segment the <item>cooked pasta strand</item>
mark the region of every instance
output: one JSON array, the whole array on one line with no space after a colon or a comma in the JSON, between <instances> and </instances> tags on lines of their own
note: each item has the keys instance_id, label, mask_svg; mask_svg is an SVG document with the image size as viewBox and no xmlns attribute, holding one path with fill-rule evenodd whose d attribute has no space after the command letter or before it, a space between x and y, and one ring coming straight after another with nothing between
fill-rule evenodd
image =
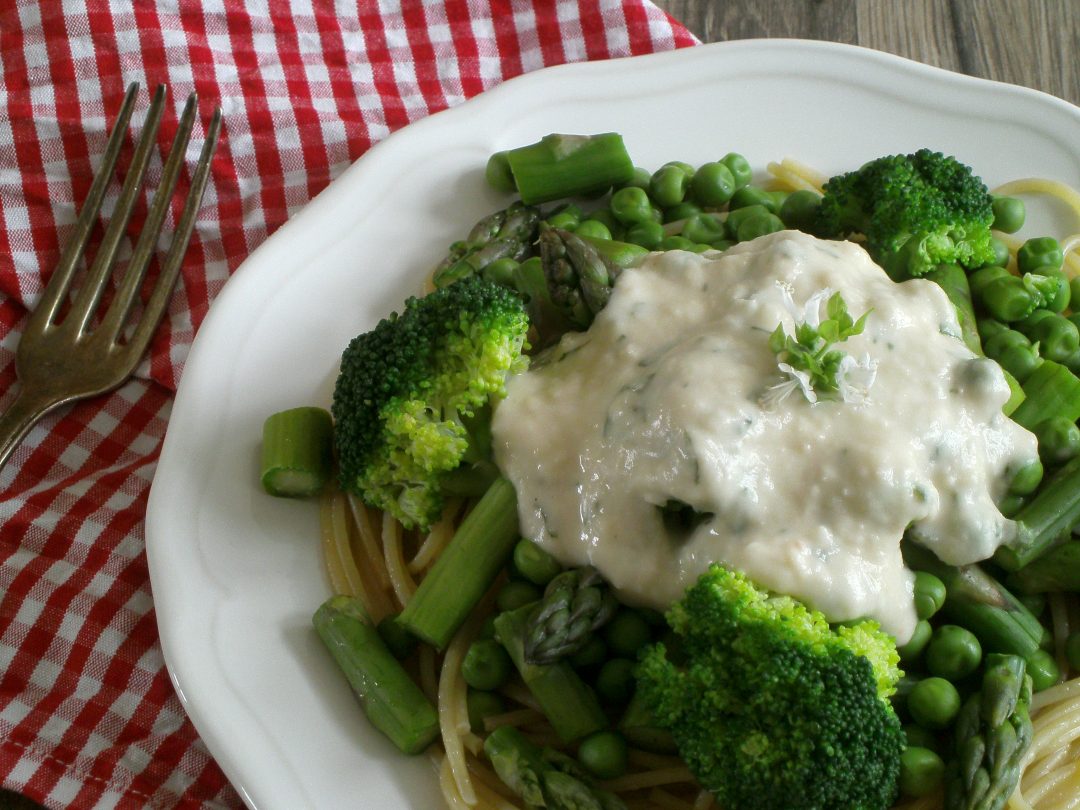
<instances>
[{"instance_id":1,"label":"cooked pasta strand","mask_svg":"<svg viewBox=\"0 0 1080 810\"><path fill-rule=\"evenodd\" d=\"M654 788L649 794L650 801L655 805L666 810L694 810L694 805L690 802L680 798L660 788Z\"/></svg>"},{"instance_id":2,"label":"cooked pasta strand","mask_svg":"<svg viewBox=\"0 0 1080 810\"><path fill-rule=\"evenodd\" d=\"M384 558L387 572L396 598L401 608L405 606L415 592L417 587L405 564L402 543L402 525L388 513L384 513L382 524L382 537Z\"/></svg>"},{"instance_id":3,"label":"cooked pasta strand","mask_svg":"<svg viewBox=\"0 0 1080 810\"><path fill-rule=\"evenodd\" d=\"M349 534L346 520L344 496L339 492L332 492L320 498L320 525L325 564L334 592L356 597L362 593L363 586L349 547Z\"/></svg>"},{"instance_id":4,"label":"cooked pasta strand","mask_svg":"<svg viewBox=\"0 0 1080 810\"><path fill-rule=\"evenodd\" d=\"M434 561L442 551L453 535L455 524L454 519L460 507L460 501L453 500L447 502L440 520L432 528L412 559L408 564L408 570L414 575L425 571Z\"/></svg>"},{"instance_id":5,"label":"cooked pasta strand","mask_svg":"<svg viewBox=\"0 0 1080 810\"><path fill-rule=\"evenodd\" d=\"M350 493L347 497L360 545L363 551L363 557L367 561L379 582L380 586L388 591L391 587L389 576L381 562L383 558L379 542L378 533L370 512L366 506L358 497Z\"/></svg>"},{"instance_id":6,"label":"cooked pasta strand","mask_svg":"<svg viewBox=\"0 0 1080 810\"><path fill-rule=\"evenodd\" d=\"M685 782L691 783L695 781L694 777L684 764L677 767L671 767L625 775L604 783L605 788L616 792L634 790Z\"/></svg>"}]
</instances>

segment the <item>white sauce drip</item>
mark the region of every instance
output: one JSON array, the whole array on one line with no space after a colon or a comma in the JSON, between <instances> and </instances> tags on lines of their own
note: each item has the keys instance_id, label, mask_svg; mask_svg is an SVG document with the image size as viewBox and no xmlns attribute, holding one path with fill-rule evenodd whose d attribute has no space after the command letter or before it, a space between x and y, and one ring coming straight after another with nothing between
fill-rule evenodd
<instances>
[{"instance_id":1,"label":"white sauce drip","mask_svg":"<svg viewBox=\"0 0 1080 810\"><path fill-rule=\"evenodd\" d=\"M805 601L836 621L871 616L903 644L914 630L913 577L903 563L898 544L908 524L947 563L962 564L988 558L1016 529L995 507L1014 471L1037 456L1034 437L1000 413L1010 391L996 363L976 356L961 343L955 311L942 290L929 280L895 283L854 243L822 241L788 230L739 245L721 254L657 253L621 275L611 298L588 332L565 335L549 361L512 380L494 418L497 463L517 489L522 531L567 565L593 564L629 601L665 609L715 560L740 569L762 585ZM798 391L772 407L761 405L765 389L782 380L767 338L779 322L794 328L777 282L789 284L798 307L824 287L841 292L853 317L872 309L863 333L837 346L845 352L877 361L877 375L866 402L821 401L813 405ZM671 528L659 507L672 500L687 504L706 516L690 529Z\"/></svg>"}]
</instances>

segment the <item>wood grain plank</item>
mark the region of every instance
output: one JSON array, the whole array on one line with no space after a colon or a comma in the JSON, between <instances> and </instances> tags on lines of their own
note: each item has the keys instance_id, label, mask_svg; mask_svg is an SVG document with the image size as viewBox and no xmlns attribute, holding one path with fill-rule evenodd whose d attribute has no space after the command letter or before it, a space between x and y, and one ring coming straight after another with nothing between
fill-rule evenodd
<instances>
[{"instance_id":1,"label":"wood grain plank","mask_svg":"<svg viewBox=\"0 0 1080 810\"><path fill-rule=\"evenodd\" d=\"M726 40L765 37L786 37L827 40L855 44L857 35L856 24L856 10L859 0L662 0L657 4L684 24L701 39L710 42Z\"/></svg>"},{"instance_id":2,"label":"wood grain plank","mask_svg":"<svg viewBox=\"0 0 1080 810\"><path fill-rule=\"evenodd\" d=\"M828 40L878 49L943 68L1038 89L1080 105L1080 0L653 0L705 42L754 37L791 37Z\"/></svg>"}]
</instances>

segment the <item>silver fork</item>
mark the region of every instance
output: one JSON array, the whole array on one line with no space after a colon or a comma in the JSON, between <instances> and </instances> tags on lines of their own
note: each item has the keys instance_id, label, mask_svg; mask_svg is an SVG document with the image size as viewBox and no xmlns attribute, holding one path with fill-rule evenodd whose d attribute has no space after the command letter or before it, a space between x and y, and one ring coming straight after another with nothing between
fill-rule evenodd
<instances>
[{"instance_id":1,"label":"silver fork","mask_svg":"<svg viewBox=\"0 0 1080 810\"><path fill-rule=\"evenodd\" d=\"M95 326L94 318L113 271L117 251L139 194L162 114L166 85L158 85L113 215L90 269L64 317L59 318L113 173L135 101L138 85L130 84L109 139L103 161L93 181L72 236L35 310L31 313L16 352L16 371L21 387L14 401L0 419L0 469L32 426L47 412L65 403L109 392L131 377L160 322L175 286L207 180L221 125L220 109L215 109L182 212L160 274L141 313L125 340L125 331L179 177L197 111L194 92L188 98L158 188L122 279L118 282L113 299Z\"/></svg>"}]
</instances>

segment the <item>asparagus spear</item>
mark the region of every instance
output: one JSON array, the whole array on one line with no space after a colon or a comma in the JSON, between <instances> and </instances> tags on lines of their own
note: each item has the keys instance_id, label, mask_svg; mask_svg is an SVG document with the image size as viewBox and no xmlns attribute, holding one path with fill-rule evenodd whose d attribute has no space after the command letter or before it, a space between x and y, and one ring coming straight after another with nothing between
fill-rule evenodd
<instances>
[{"instance_id":1,"label":"asparagus spear","mask_svg":"<svg viewBox=\"0 0 1080 810\"><path fill-rule=\"evenodd\" d=\"M1000 810L1014 791L1020 776L1020 761L1031 742L1032 728L1029 712L1032 689L1031 677L1026 674L1024 660L1018 656L993 654L987 657L981 691L970 697L959 714L954 729L956 756L946 769L946 810Z\"/></svg>"},{"instance_id":2,"label":"asparagus spear","mask_svg":"<svg viewBox=\"0 0 1080 810\"><path fill-rule=\"evenodd\" d=\"M947 594L942 610L943 615L974 633L987 651L1019 655L1025 660L1038 651L1048 639L1048 632L1039 621L1017 598L977 565L953 566L943 563L930 551L910 540L905 540L902 547L905 561L913 570L934 574L945 583Z\"/></svg>"},{"instance_id":3,"label":"asparagus spear","mask_svg":"<svg viewBox=\"0 0 1080 810\"><path fill-rule=\"evenodd\" d=\"M1056 591L1080 591L1080 540L1070 540L1052 548L1043 555L1008 578L1009 586L1021 594L1035 594Z\"/></svg>"},{"instance_id":4,"label":"asparagus spear","mask_svg":"<svg viewBox=\"0 0 1080 810\"><path fill-rule=\"evenodd\" d=\"M494 620L496 637L507 650L520 675L559 737L567 743L607 727L607 720L592 690L584 683L566 661L550 664L531 664L525 658L524 647L532 615L538 603L531 603L515 610L502 613Z\"/></svg>"},{"instance_id":5,"label":"asparagus spear","mask_svg":"<svg viewBox=\"0 0 1080 810\"><path fill-rule=\"evenodd\" d=\"M1065 416L1071 421L1076 421L1080 416L1080 379L1064 366L1051 360L1043 360L1025 381L1023 387L1026 397L1019 407L1011 415L1014 421L1029 430L1033 430L1046 419L1056 416Z\"/></svg>"},{"instance_id":6,"label":"asparagus spear","mask_svg":"<svg viewBox=\"0 0 1080 810\"><path fill-rule=\"evenodd\" d=\"M513 726L502 726L491 733L484 742L484 750L499 778L531 808L546 808L550 810L626 810L623 802L610 792L598 788L588 776L569 758L549 749L540 749Z\"/></svg>"},{"instance_id":7,"label":"asparagus spear","mask_svg":"<svg viewBox=\"0 0 1080 810\"><path fill-rule=\"evenodd\" d=\"M423 751L439 734L438 714L435 708L386 647L358 600L342 595L330 597L314 614L313 623L317 633L346 677L360 701L363 710L374 725L405 753L414 754Z\"/></svg>"},{"instance_id":8,"label":"asparagus spear","mask_svg":"<svg viewBox=\"0 0 1080 810\"><path fill-rule=\"evenodd\" d=\"M524 660L531 664L550 664L579 650L587 644L595 630L607 623L614 615L619 604L596 569L588 566L561 572L547 584L543 598L530 619L524 641Z\"/></svg>"},{"instance_id":9,"label":"asparagus spear","mask_svg":"<svg viewBox=\"0 0 1080 810\"><path fill-rule=\"evenodd\" d=\"M486 216L475 224L465 239L451 245L449 253L436 267L433 274L433 281L436 287L443 287L482 270L493 261L504 258L513 258L520 261L532 254L540 213L538 209L516 202L508 208Z\"/></svg>"},{"instance_id":10,"label":"asparagus spear","mask_svg":"<svg viewBox=\"0 0 1080 810\"><path fill-rule=\"evenodd\" d=\"M493 483L462 523L399 617L399 623L412 634L440 649L444 648L489 587L510 557L518 537L517 503L513 485L503 477Z\"/></svg>"},{"instance_id":11,"label":"asparagus spear","mask_svg":"<svg viewBox=\"0 0 1080 810\"><path fill-rule=\"evenodd\" d=\"M588 136L557 134L546 135L537 143L510 150L504 155L520 198L527 204L535 204L553 200L605 191L614 185L625 183L633 177L634 167L620 135L614 132Z\"/></svg>"},{"instance_id":12,"label":"asparagus spear","mask_svg":"<svg viewBox=\"0 0 1080 810\"><path fill-rule=\"evenodd\" d=\"M1017 536L1011 543L998 549L993 560L1008 571L1018 571L1037 559L1070 531L1080 520L1080 456L1060 468L1042 483L1036 495L1015 516L1018 526Z\"/></svg>"},{"instance_id":13,"label":"asparagus spear","mask_svg":"<svg viewBox=\"0 0 1080 810\"><path fill-rule=\"evenodd\" d=\"M971 292L966 273L960 266L953 264L939 266L925 275L926 278L935 282L942 288L956 309L962 339L971 351L979 355L983 354L982 346L977 327Z\"/></svg>"}]
</instances>

